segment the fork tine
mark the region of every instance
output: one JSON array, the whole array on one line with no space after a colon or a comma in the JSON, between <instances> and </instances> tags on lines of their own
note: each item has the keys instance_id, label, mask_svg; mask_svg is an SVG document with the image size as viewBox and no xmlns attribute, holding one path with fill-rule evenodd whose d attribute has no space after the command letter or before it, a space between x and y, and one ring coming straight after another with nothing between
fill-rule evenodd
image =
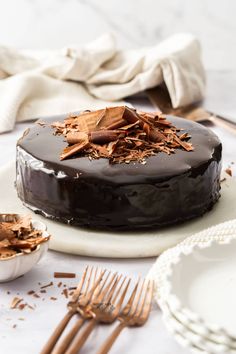
<instances>
[{"instance_id":1,"label":"fork tine","mask_svg":"<svg viewBox=\"0 0 236 354\"><path fill-rule=\"evenodd\" d=\"M88 291L89 287L93 272L94 268L93 266L91 267L90 268L90 269L87 279L85 283L85 288L83 292L83 295L86 295ZM84 288L80 289L83 290L83 289Z\"/></svg>"},{"instance_id":2,"label":"fork tine","mask_svg":"<svg viewBox=\"0 0 236 354\"><path fill-rule=\"evenodd\" d=\"M107 294L107 293L109 290L114 280L117 276L117 273L115 273L111 275L111 279L110 280L104 289L104 286L106 282L103 285L103 287L100 292L95 301L99 302L99 303L103 301ZM109 277L107 277L106 280L107 281Z\"/></svg>"},{"instance_id":3,"label":"fork tine","mask_svg":"<svg viewBox=\"0 0 236 354\"><path fill-rule=\"evenodd\" d=\"M109 271L106 276L104 280L100 283L102 284L99 284L95 290L93 296L93 301L97 301L96 300L102 291L102 290L104 287L111 273L111 271Z\"/></svg>"},{"instance_id":4,"label":"fork tine","mask_svg":"<svg viewBox=\"0 0 236 354\"><path fill-rule=\"evenodd\" d=\"M127 278L127 276L124 277L122 282L117 290L117 291L114 296L113 298L113 302L115 302L117 299L120 293Z\"/></svg>"},{"instance_id":5,"label":"fork tine","mask_svg":"<svg viewBox=\"0 0 236 354\"><path fill-rule=\"evenodd\" d=\"M92 296L94 292L98 287L99 289L99 285L102 280L103 277L106 271L106 269L102 270L101 270L99 277L96 279L97 280L93 282L93 285L89 292L89 297L90 295Z\"/></svg>"},{"instance_id":6,"label":"fork tine","mask_svg":"<svg viewBox=\"0 0 236 354\"><path fill-rule=\"evenodd\" d=\"M72 297L72 301L77 301L78 298L80 294L85 280L88 270L89 266L86 266L86 267L83 273L80 281Z\"/></svg>"},{"instance_id":7,"label":"fork tine","mask_svg":"<svg viewBox=\"0 0 236 354\"><path fill-rule=\"evenodd\" d=\"M145 289L143 285L143 290L144 296L143 294L142 299L140 296L140 300L138 304L135 312L135 316L139 316L138 317L142 314L145 303L148 293L149 289L150 281L147 281L147 285L146 283L145 286L146 284Z\"/></svg>"},{"instance_id":8,"label":"fork tine","mask_svg":"<svg viewBox=\"0 0 236 354\"><path fill-rule=\"evenodd\" d=\"M123 292L120 297L118 303L117 301L115 312L118 313L120 312L120 309L122 305L126 295L128 289L131 281L131 279L129 279L123 291ZM117 292L118 294L117 293L117 297L120 292L127 277L125 277L124 280L121 285ZM116 298L115 301L117 298L116 296Z\"/></svg>"},{"instance_id":9,"label":"fork tine","mask_svg":"<svg viewBox=\"0 0 236 354\"><path fill-rule=\"evenodd\" d=\"M95 284L97 277L98 267L96 267L95 270L93 280L93 286Z\"/></svg>"},{"instance_id":10,"label":"fork tine","mask_svg":"<svg viewBox=\"0 0 236 354\"><path fill-rule=\"evenodd\" d=\"M113 284L112 285L111 289L109 290L107 294L105 294L105 296L103 300L104 300L109 304L112 298L117 286L119 283L122 277L122 275L117 276L119 275L117 275Z\"/></svg>"},{"instance_id":11,"label":"fork tine","mask_svg":"<svg viewBox=\"0 0 236 354\"><path fill-rule=\"evenodd\" d=\"M144 287L145 283L145 280L143 280L140 288L139 291L136 296L132 304L129 315L131 316L134 315L137 310L138 307L142 297Z\"/></svg>"},{"instance_id":12,"label":"fork tine","mask_svg":"<svg viewBox=\"0 0 236 354\"><path fill-rule=\"evenodd\" d=\"M88 292L88 293L83 294L82 299L81 297L79 305L82 306L86 306L91 300L95 292L99 289L99 285L102 280L104 273L105 275L106 269L101 271L99 276L97 280L95 282L91 288ZM104 285L104 280L103 283ZM106 279L105 280L106 282Z\"/></svg>"},{"instance_id":13,"label":"fork tine","mask_svg":"<svg viewBox=\"0 0 236 354\"><path fill-rule=\"evenodd\" d=\"M129 299L126 305L122 311L123 316L124 315L127 315L130 311L131 307L137 292L138 287L140 283L140 277L139 277L137 282Z\"/></svg>"},{"instance_id":14,"label":"fork tine","mask_svg":"<svg viewBox=\"0 0 236 354\"><path fill-rule=\"evenodd\" d=\"M147 288L147 295L146 300L143 307L142 311L141 320L142 320L144 324L148 318L151 308L152 301L154 288L154 281L152 280L150 281L149 279L149 284Z\"/></svg>"}]
</instances>

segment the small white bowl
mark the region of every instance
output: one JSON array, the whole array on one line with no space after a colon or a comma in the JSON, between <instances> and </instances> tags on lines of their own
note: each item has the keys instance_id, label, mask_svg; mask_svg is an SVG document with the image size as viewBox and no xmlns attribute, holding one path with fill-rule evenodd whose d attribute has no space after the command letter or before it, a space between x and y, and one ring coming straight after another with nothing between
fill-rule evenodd
<instances>
[{"instance_id":1,"label":"small white bowl","mask_svg":"<svg viewBox=\"0 0 236 354\"><path fill-rule=\"evenodd\" d=\"M29 253L19 253L8 258L0 259L0 283L10 281L15 279L21 276L31 270L34 265L39 262L48 249L49 244L49 240L48 240L40 244L39 244L35 250ZM42 237L48 237L49 235L47 231L46 225L41 222L33 220L31 222L34 229L43 230Z\"/></svg>"}]
</instances>

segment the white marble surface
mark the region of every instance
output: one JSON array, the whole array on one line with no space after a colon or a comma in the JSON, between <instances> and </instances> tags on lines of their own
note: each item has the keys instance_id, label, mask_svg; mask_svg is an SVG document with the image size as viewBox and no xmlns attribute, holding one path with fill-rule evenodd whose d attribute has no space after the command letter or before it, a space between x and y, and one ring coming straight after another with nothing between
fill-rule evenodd
<instances>
[{"instance_id":1,"label":"white marble surface","mask_svg":"<svg viewBox=\"0 0 236 354\"><path fill-rule=\"evenodd\" d=\"M8 354L35 354L40 352L42 345L65 312L65 307L68 300L60 294L62 289L57 287L59 280L53 279L53 271L76 272L77 275L81 274L85 264L91 264L108 267L133 276L139 274L145 275L154 261L154 259L122 261L117 260L89 259L88 258L65 255L54 252L49 252L47 256L29 273L23 277L11 283L5 284L1 284L0 294L1 298L0 313L1 318L0 333L1 353ZM182 349L174 340L166 330L162 322L160 310L154 305L149 322L142 328L124 330L111 353L116 354L122 353L137 354L149 353L174 354L188 354L189 352ZM98 327L94 332L86 347L80 352L85 354L94 353L103 339L111 332L111 327ZM25 299L23 300L31 305L36 305L35 310L26 309L22 311L18 310L10 310L9 305L12 299L17 293ZM52 280L54 281L54 286L47 288L47 294L40 294L38 282L44 285ZM34 289L41 297L37 298L27 295L27 291ZM62 282L73 287L77 280L70 280L66 279ZM58 297L56 301L50 300L51 296ZM12 328L15 323L17 328ZM10 290L11 294L6 293Z\"/></svg>"},{"instance_id":2,"label":"white marble surface","mask_svg":"<svg viewBox=\"0 0 236 354\"><path fill-rule=\"evenodd\" d=\"M0 0L0 44L9 45L19 47L39 49L46 48L58 48L69 43L80 44L92 39L101 34L108 31L114 32L120 46L128 48L152 45L174 33L186 31L195 34L201 41L203 48L203 58L207 69L227 70L236 68L236 24L235 20L236 4L235 0L206 0L202 1L196 0L113 0L49 0Z\"/></svg>"}]
</instances>

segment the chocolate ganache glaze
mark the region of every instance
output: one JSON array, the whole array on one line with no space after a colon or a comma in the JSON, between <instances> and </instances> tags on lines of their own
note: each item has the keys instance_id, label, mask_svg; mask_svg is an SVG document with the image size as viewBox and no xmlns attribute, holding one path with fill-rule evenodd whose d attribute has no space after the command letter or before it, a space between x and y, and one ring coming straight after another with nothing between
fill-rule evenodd
<instances>
[{"instance_id":1,"label":"chocolate ganache glaze","mask_svg":"<svg viewBox=\"0 0 236 354\"><path fill-rule=\"evenodd\" d=\"M191 137L189 141L194 146L194 151L186 151L182 149L176 149L174 153L169 155L163 152L147 158L145 164L137 162L111 164L107 158L91 159L87 157L74 156L60 162L60 153L68 145L63 135L53 135L54 131L50 124L56 120L64 120L66 115L47 118L47 125L43 126L37 124L31 129L27 130L17 144L17 163L16 186L19 197L26 206L38 213L53 219L70 224L96 228L120 230L124 229L129 230L158 227L184 221L201 215L211 208L220 196L220 181L222 145L217 136L210 130L197 123L176 117L167 116L167 119L184 132L188 132Z\"/></svg>"}]
</instances>

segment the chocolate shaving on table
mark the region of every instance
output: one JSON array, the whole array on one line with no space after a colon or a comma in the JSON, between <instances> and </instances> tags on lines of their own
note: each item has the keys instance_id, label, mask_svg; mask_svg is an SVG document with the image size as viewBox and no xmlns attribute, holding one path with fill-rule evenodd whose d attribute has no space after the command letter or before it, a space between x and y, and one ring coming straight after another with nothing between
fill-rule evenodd
<instances>
[{"instance_id":1,"label":"chocolate shaving on table","mask_svg":"<svg viewBox=\"0 0 236 354\"><path fill-rule=\"evenodd\" d=\"M189 141L190 137L187 132L178 134L180 130L167 120L165 116L160 112L148 113L140 111L124 106L111 107L91 112L87 110L76 116L67 117L63 122L55 122L51 125L55 130L55 135L63 135L69 145L61 152L60 159L62 160L76 156L87 156L91 159L106 158L112 163L128 163L132 161L137 161L141 163L145 163L147 157L154 155L160 152L171 154L175 152L175 149L182 149L186 151L192 151L193 147Z\"/></svg>"},{"instance_id":2,"label":"chocolate shaving on table","mask_svg":"<svg viewBox=\"0 0 236 354\"><path fill-rule=\"evenodd\" d=\"M76 276L76 274L75 273L67 272L54 272L54 278L75 278Z\"/></svg>"},{"instance_id":3,"label":"chocolate shaving on table","mask_svg":"<svg viewBox=\"0 0 236 354\"><path fill-rule=\"evenodd\" d=\"M35 250L38 245L48 240L50 237L42 237L42 230L35 230L31 223L31 217L28 215L21 217L15 214L0 214L0 259L7 258L14 256L20 253L29 253Z\"/></svg>"},{"instance_id":4,"label":"chocolate shaving on table","mask_svg":"<svg viewBox=\"0 0 236 354\"><path fill-rule=\"evenodd\" d=\"M229 167L225 169L225 171L231 178L232 176L232 169Z\"/></svg>"},{"instance_id":5,"label":"chocolate shaving on table","mask_svg":"<svg viewBox=\"0 0 236 354\"><path fill-rule=\"evenodd\" d=\"M24 298L14 297L11 303L10 307L11 309L15 309L23 299Z\"/></svg>"}]
</instances>

